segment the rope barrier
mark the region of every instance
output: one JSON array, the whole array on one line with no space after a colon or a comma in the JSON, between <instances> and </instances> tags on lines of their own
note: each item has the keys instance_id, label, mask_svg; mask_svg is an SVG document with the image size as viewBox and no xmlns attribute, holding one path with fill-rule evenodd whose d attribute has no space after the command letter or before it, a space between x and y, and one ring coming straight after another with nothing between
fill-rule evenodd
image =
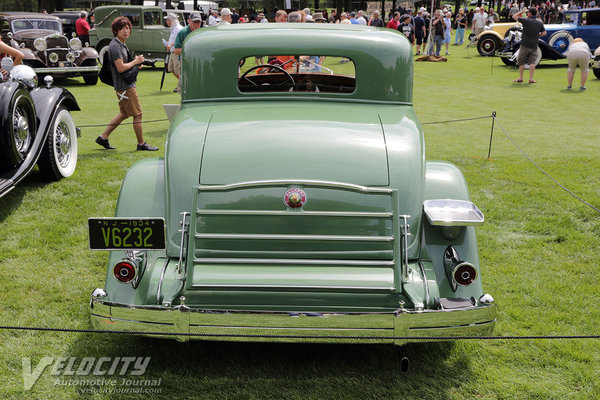
<instances>
[{"instance_id":1,"label":"rope barrier","mask_svg":"<svg viewBox=\"0 0 600 400\"><path fill-rule=\"evenodd\" d=\"M550 175L541 167L523 150L521 148L506 131L494 115L494 120L498 122L498 125L501 129L504 134L509 140L525 158L529 161L549 179L566 192L576 199L597 212L600 213L600 209L597 208L575 194L570 190L563 185Z\"/></svg>"},{"instance_id":2,"label":"rope barrier","mask_svg":"<svg viewBox=\"0 0 600 400\"><path fill-rule=\"evenodd\" d=\"M591 339L600 339L600 335L538 335L516 336L435 336L425 337L403 336L355 336L317 335L276 335L254 334L228 334L206 333L135 331L82 329L60 328L30 327L16 326L0 326L0 330L23 330L49 332L82 333L119 334L132 335L177 336L200 337L231 338L251 338L274 339L324 339L347 340L413 340L418 341L441 340L568 340Z\"/></svg>"},{"instance_id":3,"label":"rope barrier","mask_svg":"<svg viewBox=\"0 0 600 400\"><path fill-rule=\"evenodd\" d=\"M78 128L102 127L114 126L125 125L141 124L168 121L168 118L163 118L165 119L160 119L144 121L136 122L124 122L117 124L101 124L83 125L79 125Z\"/></svg>"}]
</instances>

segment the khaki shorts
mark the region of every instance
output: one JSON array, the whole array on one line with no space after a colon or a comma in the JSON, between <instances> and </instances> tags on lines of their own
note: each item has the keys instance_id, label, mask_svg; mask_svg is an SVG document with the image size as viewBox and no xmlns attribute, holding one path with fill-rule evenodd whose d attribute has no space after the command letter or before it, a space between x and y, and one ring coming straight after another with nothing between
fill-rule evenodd
<instances>
[{"instance_id":1,"label":"khaki shorts","mask_svg":"<svg viewBox=\"0 0 600 400\"><path fill-rule=\"evenodd\" d=\"M569 53L567 57L568 61L568 72L574 72L577 66L581 67L581 72L589 72L589 67L590 57L588 51L584 52L573 52Z\"/></svg>"},{"instance_id":2,"label":"khaki shorts","mask_svg":"<svg viewBox=\"0 0 600 400\"><path fill-rule=\"evenodd\" d=\"M173 53L170 53L169 57L168 66L168 71L172 73L175 72L179 75L180 75L180 71L181 65L179 58L179 56Z\"/></svg>"},{"instance_id":3,"label":"khaki shorts","mask_svg":"<svg viewBox=\"0 0 600 400\"><path fill-rule=\"evenodd\" d=\"M524 47L520 47L518 56L517 57L517 63L516 61L517 66L526 65L531 65L535 66L536 65L537 53L537 47L533 49L531 49Z\"/></svg>"},{"instance_id":4,"label":"khaki shorts","mask_svg":"<svg viewBox=\"0 0 600 400\"><path fill-rule=\"evenodd\" d=\"M117 98L119 99L119 109L121 113L127 116L137 116L142 115L142 111L137 92L135 87L132 87L123 92L124 91L116 91Z\"/></svg>"}]
</instances>

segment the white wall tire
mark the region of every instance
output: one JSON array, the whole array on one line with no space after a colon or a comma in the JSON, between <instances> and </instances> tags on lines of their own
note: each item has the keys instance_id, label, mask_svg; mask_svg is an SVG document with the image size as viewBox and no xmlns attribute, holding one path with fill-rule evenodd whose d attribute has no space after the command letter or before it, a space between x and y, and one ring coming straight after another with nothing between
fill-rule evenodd
<instances>
[{"instance_id":1,"label":"white wall tire","mask_svg":"<svg viewBox=\"0 0 600 400\"><path fill-rule=\"evenodd\" d=\"M562 54L563 54L567 51L569 46L573 43L574 39L571 33L563 30L556 32L552 35L548 41L549 46L553 47L557 51Z\"/></svg>"},{"instance_id":2,"label":"white wall tire","mask_svg":"<svg viewBox=\"0 0 600 400\"><path fill-rule=\"evenodd\" d=\"M71 176L74 172L76 167L78 154L77 133L71 114L66 108L60 107L54 119L51 130L48 135L44 149L39 162L40 169L47 179L55 181Z\"/></svg>"}]
</instances>

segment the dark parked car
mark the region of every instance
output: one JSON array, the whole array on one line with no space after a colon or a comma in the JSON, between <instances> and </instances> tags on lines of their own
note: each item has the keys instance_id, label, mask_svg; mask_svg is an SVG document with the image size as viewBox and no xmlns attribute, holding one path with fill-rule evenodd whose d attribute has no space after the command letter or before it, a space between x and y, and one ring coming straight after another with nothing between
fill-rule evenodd
<instances>
[{"instance_id":1,"label":"dark parked car","mask_svg":"<svg viewBox=\"0 0 600 400\"><path fill-rule=\"evenodd\" d=\"M0 28L2 41L20 50L25 56L23 64L31 67L39 76L51 75L56 78L82 76L85 83L93 85L97 83L99 70L98 61L98 54L95 49L86 46L77 38L69 38L63 34L63 28L59 17L46 14L18 12L1 12L0 17Z\"/></svg>"},{"instance_id":2,"label":"dark parked car","mask_svg":"<svg viewBox=\"0 0 600 400\"><path fill-rule=\"evenodd\" d=\"M45 78L46 87L37 88L37 75L30 67L23 65L13 67L5 81L0 82L0 197L8 192L38 164L41 173L49 180L59 180L74 173L77 161L77 131L70 113L80 109L73 95L65 89L52 86L52 77ZM6 58L2 60L3 69L8 70L13 65L10 59Z\"/></svg>"},{"instance_id":3,"label":"dark parked car","mask_svg":"<svg viewBox=\"0 0 600 400\"><path fill-rule=\"evenodd\" d=\"M68 37L73 37L73 33L77 34L75 26L76 20L80 18L81 11L58 11L51 14L58 17L59 17L61 21L63 28L64 34ZM93 12L88 12L88 16L87 20L91 27L93 27Z\"/></svg>"}]
</instances>

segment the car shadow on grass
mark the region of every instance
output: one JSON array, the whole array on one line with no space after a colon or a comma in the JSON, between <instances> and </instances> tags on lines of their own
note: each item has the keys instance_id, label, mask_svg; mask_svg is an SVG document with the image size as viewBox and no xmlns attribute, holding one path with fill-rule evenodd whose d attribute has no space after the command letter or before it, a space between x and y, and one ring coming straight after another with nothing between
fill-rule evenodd
<instances>
[{"instance_id":1,"label":"car shadow on grass","mask_svg":"<svg viewBox=\"0 0 600 400\"><path fill-rule=\"evenodd\" d=\"M0 222L4 221L14 211L20 206L27 191L34 190L46 186L49 182L44 179L42 175L36 167L21 181L11 190L5 194L0 199Z\"/></svg>"},{"instance_id":2,"label":"car shadow on grass","mask_svg":"<svg viewBox=\"0 0 600 400\"><path fill-rule=\"evenodd\" d=\"M413 343L405 346L406 354L410 360L409 372L401 372L398 348L391 345L363 344L263 343L194 341L183 343L168 339L157 339L120 335L81 335L71 347L69 357L152 357L147 369L143 376L124 376L155 382L159 381L160 397L173 399L196 398L296 398L300 399L379 398L449 398L450 393L474 377L467 358L461 351L454 351L454 342ZM86 386L72 389L86 399ZM113 377L118 380L117 388L123 377Z\"/></svg>"}]
</instances>

